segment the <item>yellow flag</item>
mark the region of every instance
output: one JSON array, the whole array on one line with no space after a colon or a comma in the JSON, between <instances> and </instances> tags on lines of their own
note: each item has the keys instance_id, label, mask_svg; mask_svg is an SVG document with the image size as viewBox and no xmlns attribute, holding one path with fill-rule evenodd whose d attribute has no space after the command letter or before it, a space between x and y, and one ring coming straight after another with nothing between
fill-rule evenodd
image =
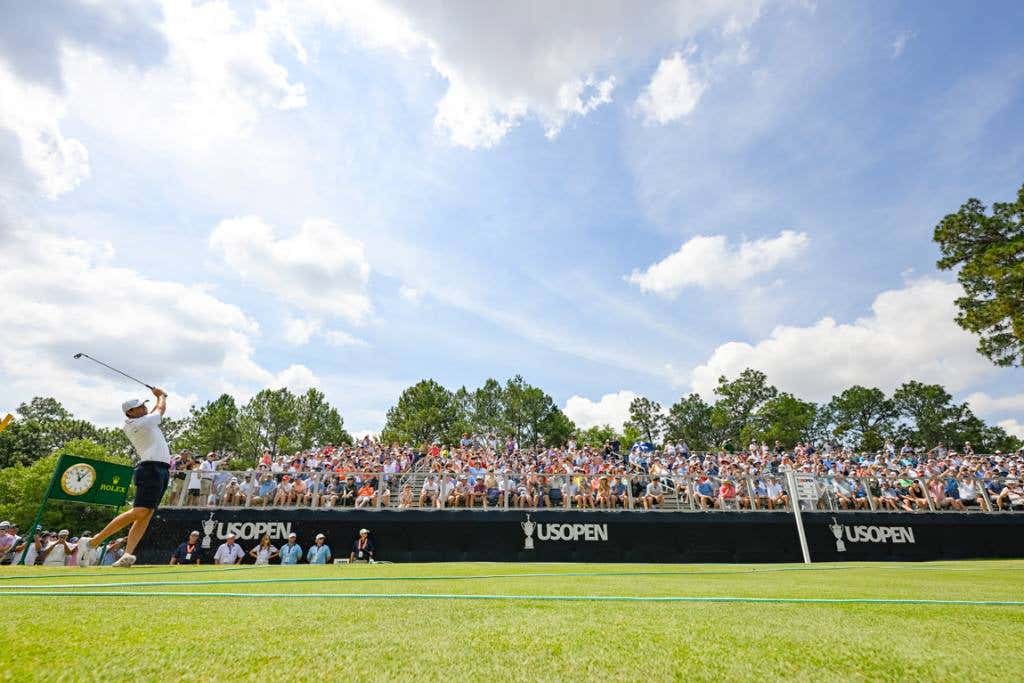
<instances>
[{"instance_id":1,"label":"yellow flag","mask_svg":"<svg viewBox=\"0 0 1024 683\"><path fill-rule=\"evenodd\" d=\"M3 432L10 424L13 420L13 414L7 414L0 422L0 432Z\"/></svg>"}]
</instances>

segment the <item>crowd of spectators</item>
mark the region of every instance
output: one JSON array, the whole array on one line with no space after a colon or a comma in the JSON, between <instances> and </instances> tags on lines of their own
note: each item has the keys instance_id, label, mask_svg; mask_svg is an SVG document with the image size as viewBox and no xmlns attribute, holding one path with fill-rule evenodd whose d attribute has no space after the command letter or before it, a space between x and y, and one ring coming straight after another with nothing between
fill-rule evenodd
<instances>
[{"instance_id":1,"label":"crowd of spectators","mask_svg":"<svg viewBox=\"0 0 1024 683\"><path fill-rule=\"evenodd\" d=\"M77 566L77 550L80 537L93 536L87 530L79 536L74 536L66 529L55 531L42 530L28 538L20 534L18 525L3 520L0 524L0 564L16 564L54 566ZM123 555L126 538L119 538L107 544L100 563L104 565L112 565Z\"/></svg>"},{"instance_id":2,"label":"crowd of spectators","mask_svg":"<svg viewBox=\"0 0 1024 683\"><path fill-rule=\"evenodd\" d=\"M230 473L222 469L229 458L210 453L203 459L181 453L172 465L174 480L169 499L190 506L226 506L528 508L658 509L671 497L680 505L696 509L784 509L791 504L786 478L788 472L816 476L823 506L841 509L919 510L936 509L1024 510L1024 449L1013 453L976 454L969 442L955 450L940 444L928 450L888 442L876 453L858 453L848 448L802 443L787 449L780 444L752 443L744 451L692 452L685 442L668 442L659 449L643 442L625 450L612 441L600 447L580 446L570 440L564 447L521 448L514 440L466 435L453 445L387 446L367 438L352 446L319 448L289 456L263 456L255 468ZM402 476L414 469L422 474L419 478Z\"/></svg>"}]
</instances>

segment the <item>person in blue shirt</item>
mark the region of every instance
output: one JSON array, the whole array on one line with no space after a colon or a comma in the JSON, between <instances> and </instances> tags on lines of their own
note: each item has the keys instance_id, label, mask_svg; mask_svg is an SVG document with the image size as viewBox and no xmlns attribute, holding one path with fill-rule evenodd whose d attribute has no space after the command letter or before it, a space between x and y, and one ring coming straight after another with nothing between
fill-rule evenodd
<instances>
[{"instance_id":1,"label":"person in blue shirt","mask_svg":"<svg viewBox=\"0 0 1024 683\"><path fill-rule=\"evenodd\" d=\"M316 536L314 545L310 547L307 553L307 562L310 564L326 564L330 562L331 558L331 549L325 544L326 537L321 533Z\"/></svg>"},{"instance_id":2,"label":"person in blue shirt","mask_svg":"<svg viewBox=\"0 0 1024 683\"><path fill-rule=\"evenodd\" d=\"M294 532L289 534L288 541L280 550L280 559L282 565L293 565L298 564L302 556L302 549L296 542L297 535Z\"/></svg>"}]
</instances>

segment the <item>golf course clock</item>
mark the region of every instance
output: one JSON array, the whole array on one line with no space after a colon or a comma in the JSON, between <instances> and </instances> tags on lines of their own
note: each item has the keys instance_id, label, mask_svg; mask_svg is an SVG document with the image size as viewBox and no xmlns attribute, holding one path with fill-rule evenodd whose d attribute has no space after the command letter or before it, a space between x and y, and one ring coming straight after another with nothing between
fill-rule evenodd
<instances>
[{"instance_id":1,"label":"golf course clock","mask_svg":"<svg viewBox=\"0 0 1024 683\"><path fill-rule=\"evenodd\" d=\"M70 496L80 496L88 492L97 480L96 471L90 464L81 462L68 467L62 474L60 480L60 484L63 491Z\"/></svg>"}]
</instances>

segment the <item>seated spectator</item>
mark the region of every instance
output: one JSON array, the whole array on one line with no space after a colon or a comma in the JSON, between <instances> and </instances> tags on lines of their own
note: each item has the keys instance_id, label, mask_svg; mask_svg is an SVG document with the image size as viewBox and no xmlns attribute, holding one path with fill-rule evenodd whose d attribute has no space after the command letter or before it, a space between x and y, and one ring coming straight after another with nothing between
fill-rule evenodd
<instances>
[{"instance_id":1,"label":"seated spectator","mask_svg":"<svg viewBox=\"0 0 1024 683\"><path fill-rule=\"evenodd\" d=\"M664 489L660 481L660 477L656 476L647 484L642 500L644 509L649 510L656 507L661 507L664 502Z\"/></svg>"},{"instance_id":2,"label":"seated spectator","mask_svg":"<svg viewBox=\"0 0 1024 683\"><path fill-rule=\"evenodd\" d=\"M773 476L767 477L766 487L770 501L769 508L773 509L777 507L782 508L787 508L789 504L788 496L785 489L779 481Z\"/></svg>"},{"instance_id":3,"label":"seated spectator","mask_svg":"<svg viewBox=\"0 0 1024 683\"><path fill-rule=\"evenodd\" d=\"M486 494L484 501L484 508L490 507L505 507L506 495L506 480L495 476L493 472L489 471L484 478L484 486Z\"/></svg>"},{"instance_id":4,"label":"seated spectator","mask_svg":"<svg viewBox=\"0 0 1024 683\"><path fill-rule=\"evenodd\" d=\"M946 487L940 478L934 476L929 478L926 486L928 494L932 500L936 510L943 510L952 507L954 502L959 503L946 495Z\"/></svg>"},{"instance_id":5,"label":"seated spectator","mask_svg":"<svg viewBox=\"0 0 1024 683\"><path fill-rule=\"evenodd\" d=\"M354 542L350 553L349 562L366 562L375 563L373 540L369 538L369 530L364 528L359 530L359 536Z\"/></svg>"},{"instance_id":6,"label":"seated spectator","mask_svg":"<svg viewBox=\"0 0 1024 683\"><path fill-rule=\"evenodd\" d=\"M369 481L366 481L358 490L356 497L355 508L363 508L375 501L376 493Z\"/></svg>"},{"instance_id":7,"label":"seated spectator","mask_svg":"<svg viewBox=\"0 0 1024 683\"><path fill-rule=\"evenodd\" d=\"M289 506L292 500L292 489L293 485L289 474L280 475L273 503L274 506Z\"/></svg>"},{"instance_id":8,"label":"seated spectator","mask_svg":"<svg viewBox=\"0 0 1024 683\"><path fill-rule=\"evenodd\" d=\"M898 488L894 480L886 479L882 485L880 503L881 509L897 511L900 505L900 500Z\"/></svg>"},{"instance_id":9,"label":"seated spectator","mask_svg":"<svg viewBox=\"0 0 1024 683\"><path fill-rule=\"evenodd\" d=\"M597 488L595 500L597 507L603 509L609 509L613 507L611 485L608 477L603 475L597 478Z\"/></svg>"},{"instance_id":10,"label":"seated spectator","mask_svg":"<svg viewBox=\"0 0 1024 683\"><path fill-rule=\"evenodd\" d=\"M478 500L483 509L487 507L486 496L487 489L483 477L476 477L474 481L468 484L468 500L467 507L472 508Z\"/></svg>"},{"instance_id":11,"label":"seated spectator","mask_svg":"<svg viewBox=\"0 0 1024 683\"><path fill-rule=\"evenodd\" d=\"M429 506L440 507L440 486L436 480L434 475L430 473L427 477L422 487L418 505L422 508Z\"/></svg>"},{"instance_id":12,"label":"seated spectator","mask_svg":"<svg viewBox=\"0 0 1024 683\"><path fill-rule=\"evenodd\" d=\"M468 506L470 499L470 489L466 475L461 475L452 489L446 502L446 507L453 508Z\"/></svg>"},{"instance_id":13,"label":"seated spectator","mask_svg":"<svg viewBox=\"0 0 1024 683\"><path fill-rule=\"evenodd\" d=\"M968 473L964 472L957 480L957 495L962 508L981 507L975 480Z\"/></svg>"},{"instance_id":14,"label":"seated spectator","mask_svg":"<svg viewBox=\"0 0 1024 683\"><path fill-rule=\"evenodd\" d=\"M1000 511L1019 510L1024 509L1024 491L1019 480L1013 477L1008 477L1001 485L1001 489L994 499L996 509Z\"/></svg>"},{"instance_id":15,"label":"seated spectator","mask_svg":"<svg viewBox=\"0 0 1024 683\"><path fill-rule=\"evenodd\" d=\"M903 501L903 506L906 511L928 510L928 501L924 489L918 480L911 480L905 490L906 490Z\"/></svg>"},{"instance_id":16,"label":"seated spectator","mask_svg":"<svg viewBox=\"0 0 1024 683\"><path fill-rule=\"evenodd\" d=\"M833 478L832 485L836 501L841 509L851 509L854 505L854 493L852 485L845 478L842 474L838 474Z\"/></svg>"},{"instance_id":17,"label":"seated spectator","mask_svg":"<svg viewBox=\"0 0 1024 683\"><path fill-rule=\"evenodd\" d=\"M706 475L702 475L699 480L696 488L695 497L698 504L702 511L716 506L714 487L711 481Z\"/></svg>"},{"instance_id":18,"label":"seated spectator","mask_svg":"<svg viewBox=\"0 0 1024 683\"><path fill-rule=\"evenodd\" d=\"M615 477L612 481L610 486L611 496L611 507L621 506L624 509L628 508L630 503L628 493L628 485L619 477Z\"/></svg>"},{"instance_id":19,"label":"seated spectator","mask_svg":"<svg viewBox=\"0 0 1024 683\"><path fill-rule=\"evenodd\" d=\"M755 509L772 509L772 503L768 493L767 486L763 479L759 478L754 481L753 488L753 498L752 502Z\"/></svg>"},{"instance_id":20,"label":"seated spectator","mask_svg":"<svg viewBox=\"0 0 1024 683\"><path fill-rule=\"evenodd\" d=\"M731 479L722 479L719 487L718 496L717 507L724 510L729 509L735 509L738 495L735 484Z\"/></svg>"},{"instance_id":21,"label":"seated spectator","mask_svg":"<svg viewBox=\"0 0 1024 683\"><path fill-rule=\"evenodd\" d=\"M398 507L400 509L408 509L412 507L413 501L413 493L412 484L406 482L403 486L400 492Z\"/></svg>"},{"instance_id":22,"label":"seated spectator","mask_svg":"<svg viewBox=\"0 0 1024 683\"><path fill-rule=\"evenodd\" d=\"M272 504L276 496L277 481L270 473L262 475L256 494L252 500L252 506L264 507L268 504Z\"/></svg>"}]
</instances>

